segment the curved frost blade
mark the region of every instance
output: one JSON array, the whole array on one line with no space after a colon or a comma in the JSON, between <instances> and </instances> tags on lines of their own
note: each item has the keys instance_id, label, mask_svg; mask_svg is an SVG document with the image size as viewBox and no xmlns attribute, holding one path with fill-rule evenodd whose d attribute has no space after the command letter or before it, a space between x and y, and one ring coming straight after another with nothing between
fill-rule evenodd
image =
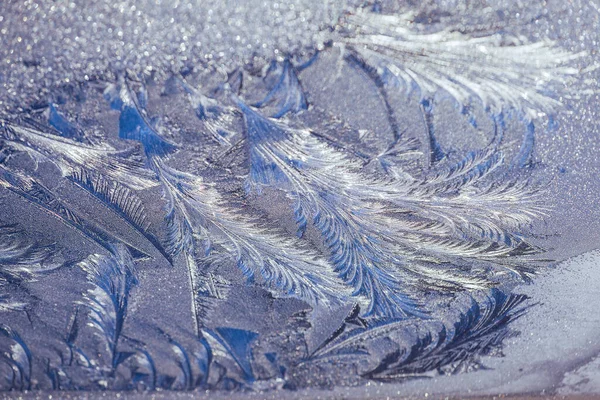
<instances>
[{"instance_id":1,"label":"curved frost blade","mask_svg":"<svg viewBox=\"0 0 600 400\"><path fill-rule=\"evenodd\" d=\"M0 348L2 351L0 354L0 360L8 364L11 368L13 372L12 385L9 389L24 390L31 390L32 364L32 355L27 345L18 333L10 327L0 323Z\"/></svg>"},{"instance_id":2,"label":"curved frost blade","mask_svg":"<svg viewBox=\"0 0 600 400\"><path fill-rule=\"evenodd\" d=\"M0 187L6 189L32 203L63 223L75 229L80 233L111 252L113 243L124 242L117 238L111 233L91 222L70 209L57 195L36 180L29 176L5 168L0 165ZM129 250L136 259L147 259L151 258L148 254L126 243Z\"/></svg>"},{"instance_id":3,"label":"curved frost blade","mask_svg":"<svg viewBox=\"0 0 600 400\"><path fill-rule=\"evenodd\" d=\"M27 283L35 281L61 267L62 263L56 261L57 251L54 245L42 246L26 239L24 233L12 225L2 225L0 229L0 311L22 311L28 309L30 294L27 288ZM25 298L18 296L22 293L26 294Z\"/></svg>"},{"instance_id":4,"label":"curved frost blade","mask_svg":"<svg viewBox=\"0 0 600 400\"><path fill-rule=\"evenodd\" d=\"M123 246L113 246L113 254L106 256L93 254L77 265L87 274L87 279L91 286L84 294L84 300L80 303L88 309L89 322L99 336L105 343L111 358L111 369L115 369L123 361L126 354L118 351L118 344L127 314L127 309L131 290L137 283L136 273L131 256Z\"/></svg>"}]
</instances>

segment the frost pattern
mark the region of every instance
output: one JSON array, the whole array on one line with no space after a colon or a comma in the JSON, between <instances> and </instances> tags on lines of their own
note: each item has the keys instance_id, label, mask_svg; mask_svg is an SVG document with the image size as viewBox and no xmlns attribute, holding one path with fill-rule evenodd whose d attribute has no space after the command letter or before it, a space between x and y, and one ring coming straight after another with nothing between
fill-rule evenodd
<instances>
[{"instance_id":1,"label":"frost pattern","mask_svg":"<svg viewBox=\"0 0 600 400\"><path fill-rule=\"evenodd\" d=\"M2 116L0 123L0 187L4 201L33 206L84 239L65 248L28 238L42 224L0 224L0 389L5 390L260 390L406 380L483 369L482 356L497 355L504 339L514 334L509 324L527 311L527 297L508 293L511 285L532 279L547 262L529 236L531 226L543 219L549 211L543 204L543 186L529 179L538 118L561 111L560 95L583 73L573 66L589 54L568 52L546 38L533 43L519 37L465 34L451 28L435 31L419 29L412 14L386 15L377 6L344 12L338 22L317 35L325 43L301 55L289 53L258 70L252 65L225 71L201 64L172 73L138 75L119 69L67 95L51 95L28 109L31 115ZM390 142L371 133L359 134L359 145L320 131L329 121L316 121L311 97L302 80L323 53L341 46L343 61L364 71L382 98L393 137ZM489 145L458 156L441 147L435 119L436 107L444 96L450 97L475 127L474 106L487 112L496 131ZM150 326L138 327L131 321L148 294L143 281L153 274L178 277L181 270L188 281L173 294L187 299L173 311L192 327L160 326L161 315L148 316ZM408 95L415 89L429 142L423 144L401 131L388 93L403 85ZM36 314L50 307L34 288L72 278L72 310L50 322ZM254 321L239 323L221 315L222 307L233 305L240 297L244 310L264 306L286 320L268 321L264 311L237 319L264 317L270 332ZM296 223L294 236L264 212L251 208L259 195ZM517 115L524 135L512 160L505 160L507 120ZM72 96L82 114L101 111L88 125L67 112ZM429 150L428 163L405 166L404 161ZM374 155L354 150L363 144L383 149ZM206 81L204 74L228 76L225 82ZM325 368L334 368L338 381L330 382ZM103 105L88 103L83 91ZM108 212L120 226L104 218ZM36 329L24 329L23 320Z\"/></svg>"},{"instance_id":2,"label":"frost pattern","mask_svg":"<svg viewBox=\"0 0 600 400\"><path fill-rule=\"evenodd\" d=\"M413 14L389 15L370 12L364 9L348 16L348 22L359 27L357 34L343 40L355 51L372 65L381 66L406 85L407 90L418 89L422 98L428 98L440 90L448 94L462 107L469 107L476 98L485 109L494 114L511 109L521 112L528 119L537 119L539 112L550 114L562 105L553 95L548 88L566 86L580 71L572 65L574 60L582 58L586 53L572 53L562 49L549 39L531 43L521 38L497 34L477 37L461 33L449 28L433 33L420 33L411 28Z\"/></svg>"},{"instance_id":3,"label":"frost pattern","mask_svg":"<svg viewBox=\"0 0 600 400\"><path fill-rule=\"evenodd\" d=\"M27 240L23 231L18 229L16 225L1 225L0 230L0 311L22 311L27 309L29 303L32 299L26 284L40 279L61 267L62 263L57 261L57 250L55 245L42 245Z\"/></svg>"},{"instance_id":4,"label":"frost pattern","mask_svg":"<svg viewBox=\"0 0 600 400\"><path fill-rule=\"evenodd\" d=\"M506 256L528 254L537 251L517 232L543 214L543 208L536 199L537 195L520 182L489 183L484 186L475 185L503 163L502 154L492 149L486 152L469 154L458 164L432 174L427 179L379 180L361 173L361 164L321 142L305 130L291 129L279 122L265 118L245 105L240 103L245 119L250 151L251 168L248 183L250 189L271 186L288 191L296 203L294 211L300 237L311 220L320 232L331 254L331 261L340 278L355 289L353 293L368 299L367 315L394 317L424 314L410 297L419 285L455 290L482 288L489 284L483 271L462 275L454 271L469 258L497 263L498 267L519 271L517 258L507 264L495 261Z\"/></svg>"}]
</instances>

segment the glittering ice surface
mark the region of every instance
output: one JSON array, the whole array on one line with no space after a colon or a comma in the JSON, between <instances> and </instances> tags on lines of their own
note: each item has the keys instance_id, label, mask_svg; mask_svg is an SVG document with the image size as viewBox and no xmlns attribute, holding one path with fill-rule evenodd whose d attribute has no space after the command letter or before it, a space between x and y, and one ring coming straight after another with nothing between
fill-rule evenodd
<instances>
[{"instance_id":1,"label":"glittering ice surface","mask_svg":"<svg viewBox=\"0 0 600 400\"><path fill-rule=\"evenodd\" d=\"M8 1L0 6L0 389L10 394L77 396L73 393L115 391L162 396L196 396L268 398L523 394L600 394L600 315L597 309L600 226L598 138L600 7L596 1L499 2L441 1L189 1Z\"/></svg>"}]
</instances>

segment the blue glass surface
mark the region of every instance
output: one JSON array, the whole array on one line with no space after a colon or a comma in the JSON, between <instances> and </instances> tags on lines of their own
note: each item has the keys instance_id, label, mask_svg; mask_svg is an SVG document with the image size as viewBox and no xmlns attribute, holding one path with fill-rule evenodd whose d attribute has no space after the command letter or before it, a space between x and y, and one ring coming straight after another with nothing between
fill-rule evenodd
<instances>
[{"instance_id":1,"label":"blue glass surface","mask_svg":"<svg viewBox=\"0 0 600 400\"><path fill-rule=\"evenodd\" d=\"M447 396L517 394L600 394L600 314L596 311L600 230L598 100L600 8L593 0L519 5L510 2L429 1L419 4L387 1L197 2L50 2L10 1L0 5L1 64L0 129L0 390L16 395L79 397L78 393L137 392L168 397L184 391L203 396L314 397Z\"/></svg>"}]
</instances>

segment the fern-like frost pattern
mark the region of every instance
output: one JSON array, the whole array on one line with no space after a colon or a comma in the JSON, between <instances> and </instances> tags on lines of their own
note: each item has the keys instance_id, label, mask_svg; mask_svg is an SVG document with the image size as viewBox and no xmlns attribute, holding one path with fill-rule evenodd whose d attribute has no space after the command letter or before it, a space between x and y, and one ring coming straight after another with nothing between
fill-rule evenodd
<instances>
[{"instance_id":1,"label":"fern-like frost pattern","mask_svg":"<svg viewBox=\"0 0 600 400\"><path fill-rule=\"evenodd\" d=\"M534 306L527 296L513 293L515 286L530 282L553 261L545 258L543 222L553 211L547 200L548 181L540 178L544 162L538 149L539 133L555 134L555 119L571 101L590 92L585 77L596 69L589 50L571 51L540 34L535 41L507 30L492 33L446 23L447 15L427 24L414 12L394 12L394 7L380 1L335 7L327 1L328 25L318 27L312 46L277 50L233 67L210 55L178 65L172 58L162 66L128 67L125 59L110 64L107 71L76 82L70 77L23 103L0 112L0 368L0 390L13 391L267 391L404 381L485 369L485 357L502 355L503 340L518 334L511 324Z\"/></svg>"}]
</instances>

